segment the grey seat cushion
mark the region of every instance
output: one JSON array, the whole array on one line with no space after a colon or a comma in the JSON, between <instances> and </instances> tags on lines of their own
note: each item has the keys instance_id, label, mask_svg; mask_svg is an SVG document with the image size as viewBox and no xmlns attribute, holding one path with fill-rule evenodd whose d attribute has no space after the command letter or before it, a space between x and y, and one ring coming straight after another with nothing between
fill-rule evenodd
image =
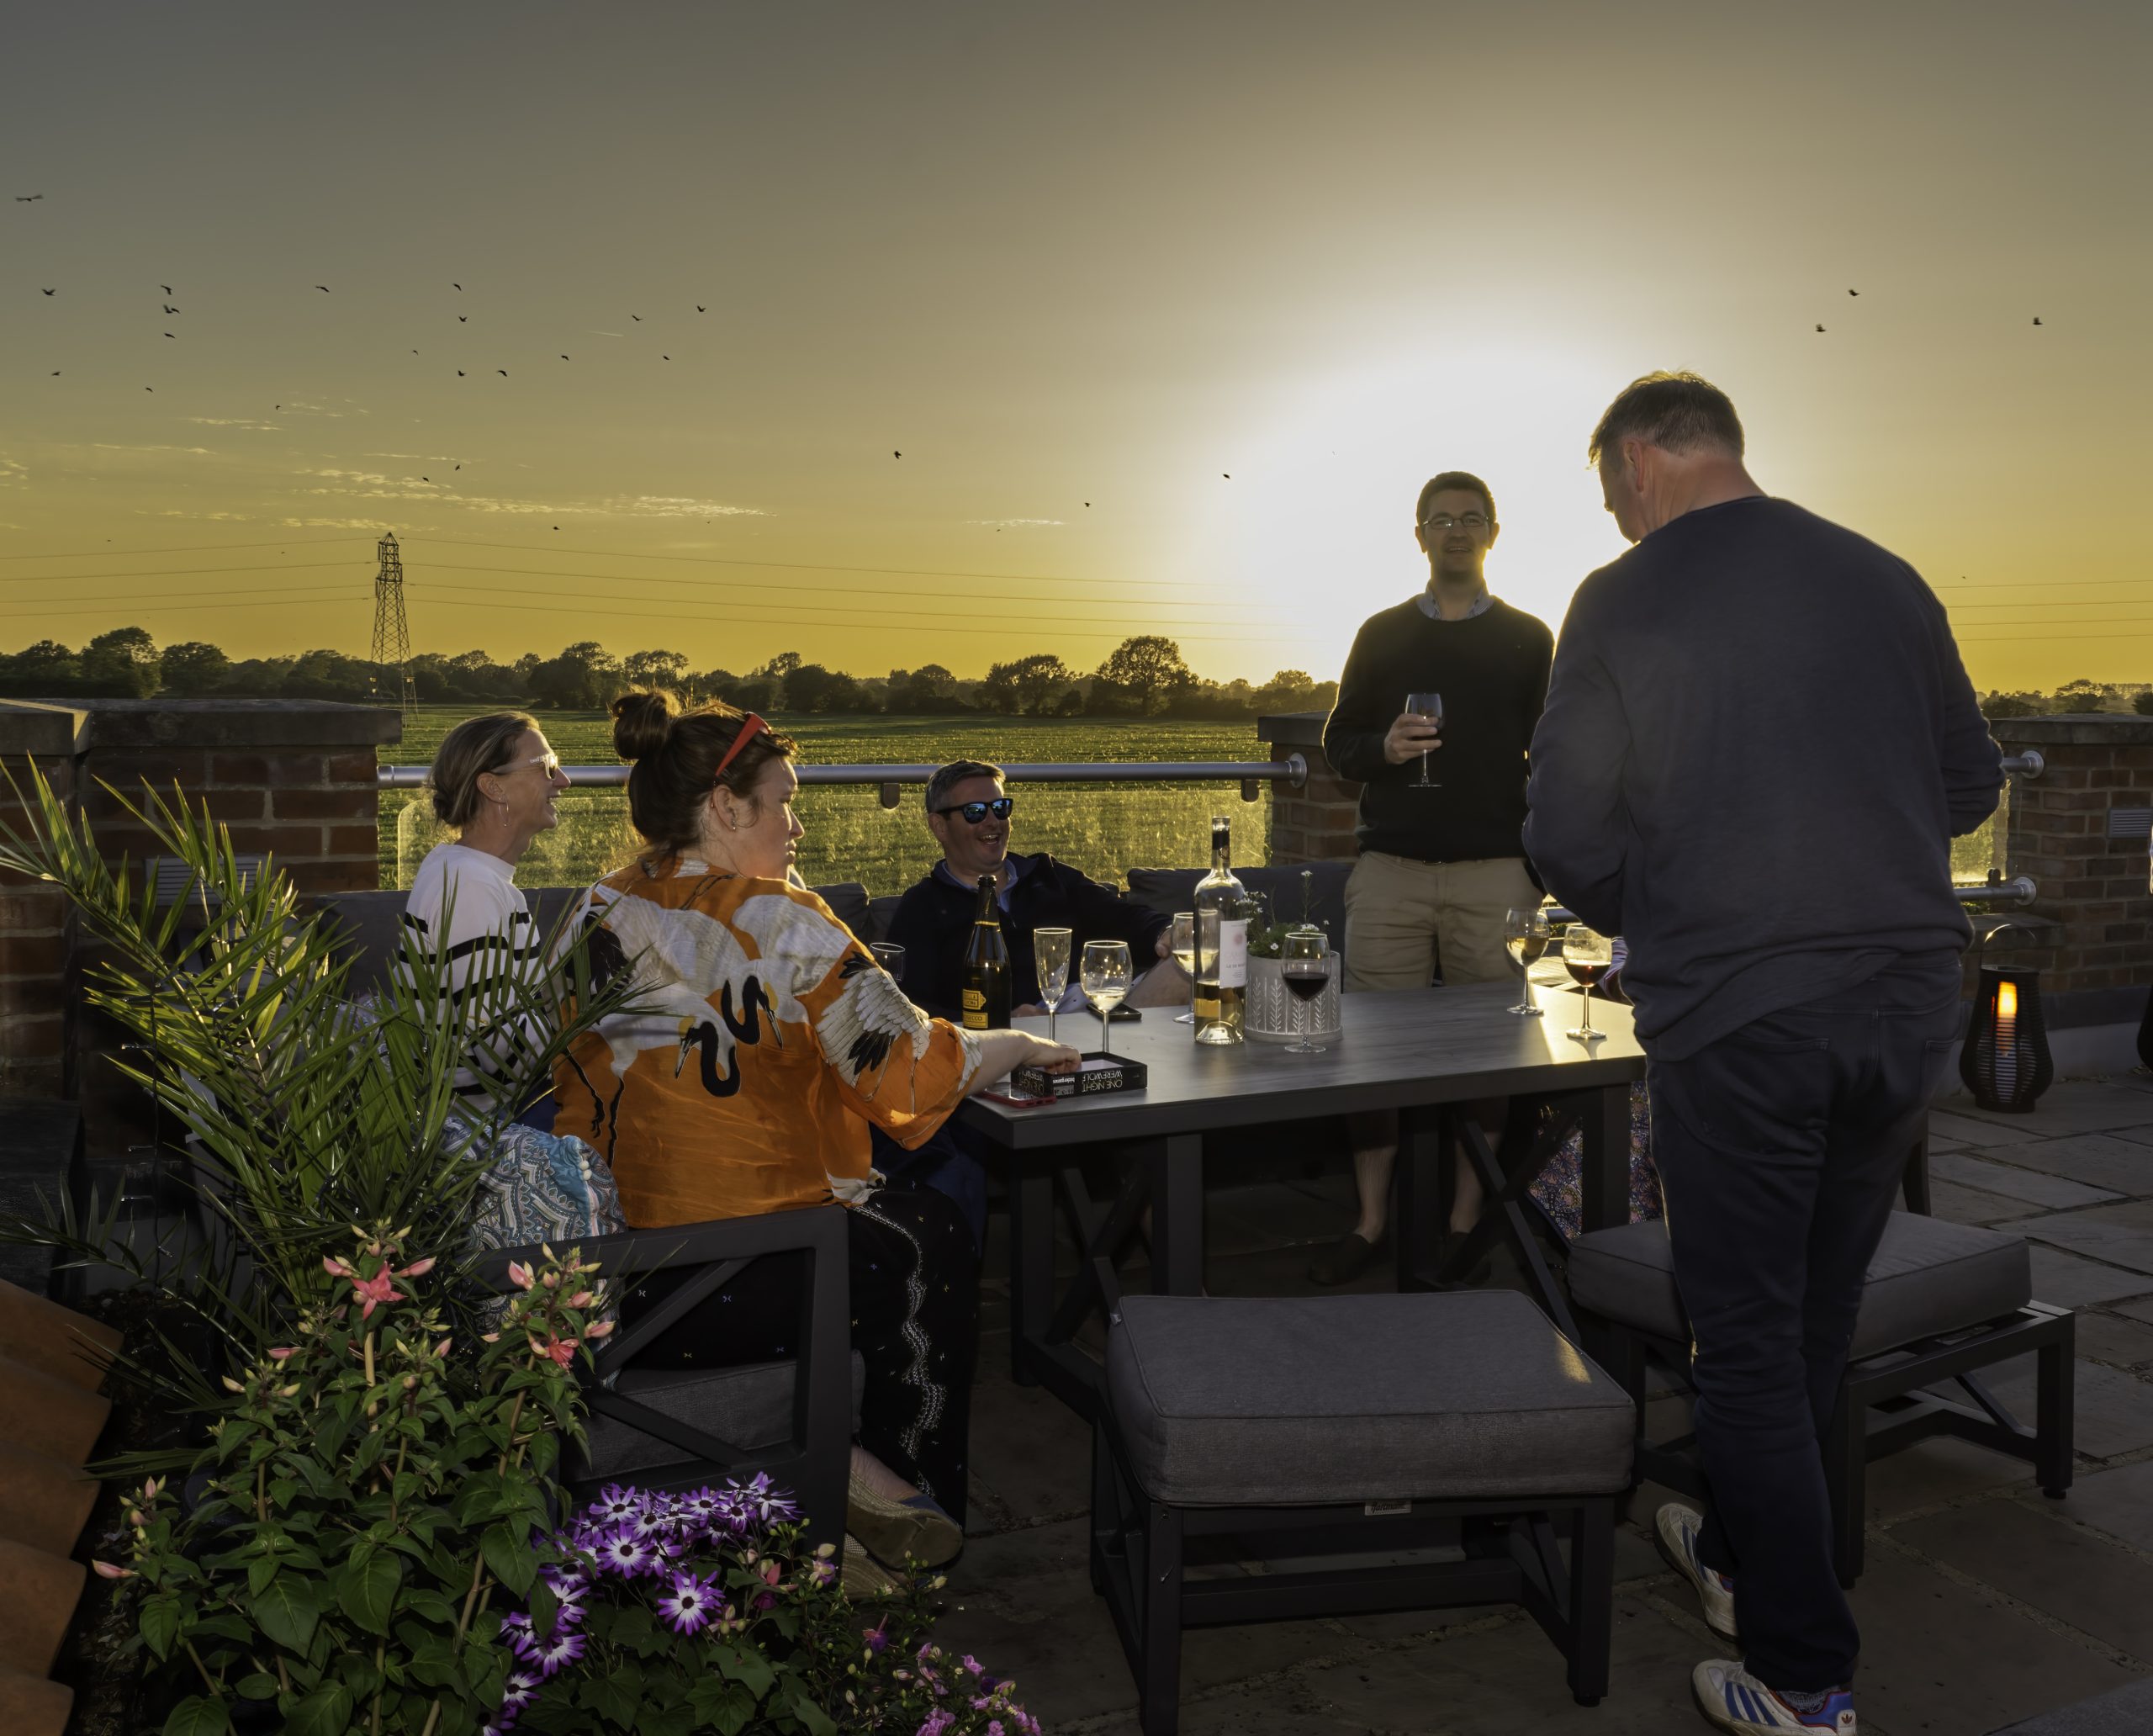
<instances>
[{"instance_id":1,"label":"grey seat cushion","mask_svg":"<svg viewBox=\"0 0 2153 1736\"><path fill-rule=\"evenodd\" d=\"M789 1359L704 1369L622 1371L615 1389L623 1395L711 1434L733 1448L749 1452L780 1443L791 1437L797 1364ZM587 1421L588 1442L583 1462L570 1468L576 1478L619 1478L651 1467L682 1462L683 1451L620 1420L593 1413ZM865 1362L856 1352L850 1358L852 1426L857 1429L865 1382Z\"/></svg>"},{"instance_id":2,"label":"grey seat cushion","mask_svg":"<svg viewBox=\"0 0 2153 1736\"><path fill-rule=\"evenodd\" d=\"M1858 1360L1929 1336L1978 1325L2023 1307L2032 1295L2029 1252L2023 1238L1910 1213L1893 1212L1868 1272L1851 1353ZM1575 1305L1605 1319L1659 1337L1686 1342L1690 1331L1675 1283L1670 1244L1664 1222L1647 1221L1584 1235L1570 1244L1568 1278Z\"/></svg>"},{"instance_id":3,"label":"grey seat cushion","mask_svg":"<svg viewBox=\"0 0 2153 1736\"><path fill-rule=\"evenodd\" d=\"M1561 1336L1526 1297L1506 1292L1269 1299L1125 1295L1107 1344L1107 1397L1139 1484L1154 1500L1183 1506L1304 1505L1388 1500L1608 1494L1627 1487L1632 1466L1633 1414L1622 1389Z\"/></svg>"}]
</instances>

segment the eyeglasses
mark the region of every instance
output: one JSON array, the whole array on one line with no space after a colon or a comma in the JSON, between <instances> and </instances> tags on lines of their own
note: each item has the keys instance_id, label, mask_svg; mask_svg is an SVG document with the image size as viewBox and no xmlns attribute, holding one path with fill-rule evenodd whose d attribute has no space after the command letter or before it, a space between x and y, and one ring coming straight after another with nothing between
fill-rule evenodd
<instances>
[{"instance_id":1,"label":"eyeglasses","mask_svg":"<svg viewBox=\"0 0 2153 1736\"><path fill-rule=\"evenodd\" d=\"M1444 513L1436 513L1421 521L1422 527L1443 531L1461 527L1474 532L1486 530L1492 521L1479 512L1468 512L1460 518Z\"/></svg>"},{"instance_id":2,"label":"eyeglasses","mask_svg":"<svg viewBox=\"0 0 2153 1736\"><path fill-rule=\"evenodd\" d=\"M990 812L997 818L1007 820L1013 808L1013 798L1005 796L988 801L974 802L935 810L939 815L958 814L966 824L977 825L985 820Z\"/></svg>"},{"instance_id":3,"label":"eyeglasses","mask_svg":"<svg viewBox=\"0 0 2153 1736\"><path fill-rule=\"evenodd\" d=\"M544 776L549 780L560 770L561 762L557 753L550 750L545 754L519 761L511 761L500 768L496 775L514 770L527 765L542 767Z\"/></svg>"}]
</instances>

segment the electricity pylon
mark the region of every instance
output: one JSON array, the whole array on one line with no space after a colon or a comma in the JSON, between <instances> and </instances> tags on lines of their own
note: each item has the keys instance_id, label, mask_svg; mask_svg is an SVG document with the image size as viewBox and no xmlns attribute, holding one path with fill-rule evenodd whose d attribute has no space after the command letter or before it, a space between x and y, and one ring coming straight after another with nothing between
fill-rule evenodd
<instances>
[{"instance_id":1,"label":"electricity pylon","mask_svg":"<svg viewBox=\"0 0 2153 1736\"><path fill-rule=\"evenodd\" d=\"M375 602L371 652L375 696L379 701L393 691L400 710L407 714L415 708L415 692L409 669L410 647L399 549L394 535L385 532L378 543L379 569L375 583Z\"/></svg>"}]
</instances>

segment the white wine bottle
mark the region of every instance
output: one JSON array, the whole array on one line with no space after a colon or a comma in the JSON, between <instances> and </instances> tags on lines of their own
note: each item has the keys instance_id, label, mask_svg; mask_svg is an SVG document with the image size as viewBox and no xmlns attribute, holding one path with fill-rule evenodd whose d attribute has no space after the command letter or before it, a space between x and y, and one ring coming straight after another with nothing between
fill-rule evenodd
<instances>
[{"instance_id":1,"label":"white wine bottle","mask_svg":"<svg viewBox=\"0 0 2153 1736\"><path fill-rule=\"evenodd\" d=\"M1209 1045L1230 1045L1243 1043L1247 975L1247 944L1251 902L1242 884L1230 870L1230 822L1223 815L1212 820L1212 869L1194 890L1198 967L1195 990L1195 1041Z\"/></svg>"},{"instance_id":2,"label":"white wine bottle","mask_svg":"<svg viewBox=\"0 0 2153 1736\"><path fill-rule=\"evenodd\" d=\"M989 872L979 877L976 918L962 963L961 1009L963 1028L975 1031L1008 1029L1012 1019L1011 963L999 921L996 877Z\"/></svg>"}]
</instances>

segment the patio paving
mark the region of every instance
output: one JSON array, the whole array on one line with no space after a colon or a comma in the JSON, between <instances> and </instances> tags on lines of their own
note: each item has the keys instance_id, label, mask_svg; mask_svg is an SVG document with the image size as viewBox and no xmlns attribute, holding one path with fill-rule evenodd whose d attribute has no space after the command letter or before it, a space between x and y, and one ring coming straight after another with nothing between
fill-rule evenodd
<instances>
[{"instance_id":1,"label":"patio paving","mask_svg":"<svg viewBox=\"0 0 2153 1736\"><path fill-rule=\"evenodd\" d=\"M1869 1569L1852 1597L1866 1643L1857 1701L1864 1736L1976 1736L2153 1674L2153 1076L2060 1082L2031 1116L1991 1115L1955 1097L1935 1116L1934 1206L1940 1217L2009 1227L2035 1242L2036 1295L2078 1308L2078 1479L2066 1501L2045 1500L2020 1463L1953 1439L1931 1440L1873 1466L1869 1480ZM1689 1668L1724 1650L1698 1620L1694 1598L1633 1525L1618 1543L1612 1689L1597 1709L1570 1702L1558 1654L1521 1611L1469 1609L1196 1630L1185 1636L1182 1728L1191 1736L1296 1736L1638 1733L1704 1727L1689 1698ZM971 1542L952 1574L944 1642L1019 1681L1022 1699L1053 1731L1073 1736L1137 1736L1133 1682L1087 1568L1089 1437L1055 1400L1010 1382L1003 1255L989 1250L974 1418ZM1209 1191L1208 1285L1214 1294L1305 1294L1308 1254L1350 1223L1348 1180L1331 1175ZM2031 1410L2031 1363L1997 1371L1998 1393ZM1648 1485L1633 1510L1647 1524L1659 1492Z\"/></svg>"}]
</instances>

